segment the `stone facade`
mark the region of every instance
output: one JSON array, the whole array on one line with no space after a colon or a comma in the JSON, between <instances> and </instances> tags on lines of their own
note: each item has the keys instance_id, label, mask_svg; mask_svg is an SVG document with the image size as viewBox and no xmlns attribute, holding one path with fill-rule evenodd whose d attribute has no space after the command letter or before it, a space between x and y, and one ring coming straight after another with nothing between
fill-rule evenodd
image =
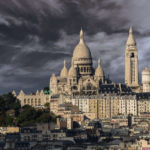
<instances>
[{"instance_id":1,"label":"stone facade","mask_svg":"<svg viewBox=\"0 0 150 150\"><path fill-rule=\"evenodd\" d=\"M67 96L67 102L69 98L70 100L68 101L72 102L73 107L74 106L77 106L82 113L86 116L91 119L103 119L117 117L115 116L122 115L127 116L130 114L134 116L141 116L142 113L149 113L150 111L150 93L134 93L130 91L129 90L125 85L119 85L121 86L116 85L107 85L107 89L106 86L106 84L104 89L104 87L102 88L101 86L101 90L104 92L97 95L85 96ZM119 87L123 87L120 90L119 92ZM112 87L114 86L114 91ZM103 90L105 89L106 91Z\"/></svg>"},{"instance_id":2,"label":"stone facade","mask_svg":"<svg viewBox=\"0 0 150 150\"><path fill-rule=\"evenodd\" d=\"M126 116L130 114L131 114L135 116L137 115L137 101L135 93L134 96L132 92L129 88L122 84L108 84L106 85L101 86L101 90L100 90L98 95L94 95L88 96L89 95L83 96L70 96L70 98L72 102L72 104L78 106L80 111L84 113L87 117L94 119L100 119L111 118L120 114L122 114Z\"/></svg>"},{"instance_id":3,"label":"stone facade","mask_svg":"<svg viewBox=\"0 0 150 150\"><path fill-rule=\"evenodd\" d=\"M99 58L98 63L96 70L93 66L92 58L90 50L86 44L84 40L84 34L82 29L80 32L80 41L74 49L72 59L71 66L68 70L67 65L65 60L64 65L61 71L59 76L51 75L50 80L49 87L52 92L51 95L45 95L43 91L32 94L27 95L21 90L18 96L13 90L12 94L20 100L22 106L27 104L34 107L43 106L46 102L50 102L50 109L56 114L58 113L66 118L69 113L70 117L74 113L70 110L59 111L63 108L62 104L70 103L74 106L78 106L79 109L83 114L92 119L100 119L111 118L120 114L127 115L131 114L135 116L145 112L150 112L150 103L149 98L146 94L142 95L141 91L142 92L150 92L150 69L148 68L144 69L142 73L142 86L139 85L138 76L138 52L134 38L132 28L130 28L129 33L128 39L126 43L125 56L125 84L116 84L106 78ZM80 116L80 113L77 114Z\"/></svg>"},{"instance_id":4,"label":"stone facade","mask_svg":"<svg viewBox=\"0 0 150 150\"><path fill-rule=\"evenodd\" d=\"M131 114L135 116L137 115L137 100L136 95L128 94L130 95L123 95L120 97L119 106L119 113L124 115L128 115Z\"/></svg>"},{"instance_id":5,"label":"stone facade","mask_svg":"<svg viewBox=\"0 0 150 150\"><path fill-rule=\"evenodd\" d=\"M139 86L138 79L138 49L137 49L135 40L134 40L132 28L130 28L129 32L129 36L126 44L125 53L125 82L128 86L132 87L136 87Z\"/></svg>"},{"instance_id":6,"label":"stone facade","mask_svg":"<svg viewBox=\"0 0 150 150\"><path fill-rule=\"evenodd\" d=\"M19 99L21 104L21 106L28 105L30 105L34 107L44 107L44 104L48 102L50 102L50 95L48 95L44 94L43 90L42 89L39 93L38 89L37 92L33 94L26 94L21 90L18 96L17 95L17 99ZM16 95L14 92L12 93L15 95Z\"/></svg>"},{"instance_id":7,"label":"stone facade","mask_svg":"<svg viewBox=\"0 0 150 150\"><path fill-rule=\"evenodd\" d=\"M58 107L60 99L59 95L53 95L52 97L51 95L50 104L50 111L54 113L54 114L58 114Z\"/></svg>"},{"instance_id":8,"label":"stone facade","mask_svg":"<svg viewBox=\"0 0 150 150\"><path fill-rule=\"evenodd\" d=\"M143 92L150 92L150 70L147 66L142 72L142 80L143 88Z\"/></svg>"},{"instance_id":9,"label":"stone facade","mask_svg":"<svg viewBox=\"0 0 150 150\"><path fill-rule=\"evenodd\" d=\"M98 61L98 65L96 69L96 71L93 67L92 62L92 58L91 53L84 40L83 33L82 29L80 32L80 40L73 52L72 63L70 69L68 70L66 65L66 61L64 61L64 66L61 71L60 74L60 76L56 76L53 73L50 79L50 88L53 94L61 94L63 93L71 95L93 94L97 94L98 93L99 85L102 83L108 82L107 81L105 78L104 72L101 66L100 58Z\"/></svg>"},{"instance_id":10,"label":"stone facade","mask_svg":"<svg viewBox=\"0 0 150 150\"><path fill-rule=\"evenodd\" d=\"M94 97L94 96L87 98L86 99L88 101L89 105L88 104L89 113L91 114L95 114L95 118L93 119L100 119L111 118L120 114L126 115L127 116L129 114L137 115L137 110L136 99L130 100L130 96L127 96L127 102L124 98L124 96L116 95L115 94L113 95L107 94L109 95L101 95ZM85 105L81 102L77 103L81 111L84 106ZM81 101L85 99L84 97L84 99L80 98L82 99L75 100L80 101ZM125 103L124 105L121 103ZM86 111L85 115L87 113ZM123 105L123 109L122 107Z\"/></svg>"},{"instance_id":11,"label":"stone facade","mask_svg":"<svg viewBox=\"0 0 150 150\"><path fill-rule=\"evenodd\" d=\"M89 111L89 98L87 98L83 96L83 97L78 96L73 98L72 97L72 101L71 99L73 105L75 105L79 107L80 111L85 112L83 113L88 113Z\"/></svg>"},{"instance_id":12,"label":"stone facade","mask_svg":"<svg viewBox=\"0 0 150 150\"><path fill-rule=\"evenodd\" d=\"M139 117L141 114L141 113L150 112L150 93L139 93L138 95L137 93L137 99L138 111L137 112Z\"/></svg>"},{"instance_id":13,"label":"stone facade","mask_svg":"<svg viewBox=\"0 0 150 150\"><path fill-rule=\"evenodd\" d=\"M19 129L20 131L19 127L0 127L0 133L4 134L11 133L19 133Z\"/></svg>"}]
</instances>

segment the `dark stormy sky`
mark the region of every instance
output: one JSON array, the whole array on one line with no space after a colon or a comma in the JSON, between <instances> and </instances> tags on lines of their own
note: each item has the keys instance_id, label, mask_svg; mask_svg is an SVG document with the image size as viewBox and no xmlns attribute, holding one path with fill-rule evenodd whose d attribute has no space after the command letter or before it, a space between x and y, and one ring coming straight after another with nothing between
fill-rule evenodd
<instances>
[{"instance_id":1,"label":"dark stormy sky","mask_svg":"<svg viewBox=\"0 0 150 150\"><path fill-rule=\"evenodd\" d=\"M49 78L53 72L58 75L63 65L63 60L67 59L67 67L69 68L73 50L79 40L79 33L81 26L85 32L85 40L91 51L93 58L94 67L96 67L98 58L100 57L106 75L109 75L112 80L116 82L124 82L124 53L125 45L128 35L128 29L132 24L139 53L139 75L144 67L150 66L150 0L0 0L0 93L5 93L14 89L18 92L21 88L26 92L31 92L49 85Z\"/></svg>"}]
</instances>

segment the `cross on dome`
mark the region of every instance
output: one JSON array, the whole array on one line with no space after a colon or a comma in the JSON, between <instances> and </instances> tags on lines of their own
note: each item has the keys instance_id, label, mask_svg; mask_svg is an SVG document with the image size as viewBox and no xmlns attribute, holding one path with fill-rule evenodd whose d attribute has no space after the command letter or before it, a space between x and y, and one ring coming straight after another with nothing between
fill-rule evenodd
<instances>
[{"instance_id":1,"label":"cross on dome","mask_svg":"<svg viewBox=\"0 0 150 150\"><path fill-rule=\"evenodd\" d=\"M83 41L84 39L84 33L81 27L80 34L80 41Z\"/></svg>"},{"instance_id":2,"label":"cross on dome","mask_svg":"<svg viewBox=\"0 0 150 150\"><path fill-rule=\"evenodd\" d=\"M99 57L98 62L98 66L101 66L101 62Z\"/></svg>"},{"instance_id":3,"label":"cross on dome","mask_svg":"<svg viewBox=\"0 0 150 150\"><path fill-rule=\"evenodd\" d=\"M133 30L131 25L129 31L130 34L133 33Z\"/></svg>"},{"instance_id":4,"label":"cross on dome","mask_svg":"<svg viewBox=\"0 0 150 150\"><path fill-rule=\"evenodd\" d=\"M64 60L64 67L66 67L66 60Z\"/></svg>"}]
</instances>

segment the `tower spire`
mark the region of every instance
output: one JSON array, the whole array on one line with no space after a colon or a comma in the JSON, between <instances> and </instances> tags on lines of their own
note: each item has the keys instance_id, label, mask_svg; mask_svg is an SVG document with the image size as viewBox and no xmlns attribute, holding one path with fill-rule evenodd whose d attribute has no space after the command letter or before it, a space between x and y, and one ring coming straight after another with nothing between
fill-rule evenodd
<instances>
[{"instance_id":1,"label":"tower spire","mask_svg":"<svg viewBox=\"0 0 150 150\"><path fill-rule=\"evenodd\" d=\"M128 39L126 45L129 46L131 45L134 46L136 45L135 38L134 40L132 25L129 30L129 34Z\"/></svg>"},{"instance_id":2,"label":"tower spire","mask_svg":"<svg viewBox=\"0 0 150 150\"><path fill-rule=\"evenodd\" d=\"M138 80L138 51L136 45L135 39L134 39L132 27L130 27L129 32L128 40L127 41L125 51L125 82L128 86L133 87L135 87L139 85Z\"/></svg>"}]
</instances>

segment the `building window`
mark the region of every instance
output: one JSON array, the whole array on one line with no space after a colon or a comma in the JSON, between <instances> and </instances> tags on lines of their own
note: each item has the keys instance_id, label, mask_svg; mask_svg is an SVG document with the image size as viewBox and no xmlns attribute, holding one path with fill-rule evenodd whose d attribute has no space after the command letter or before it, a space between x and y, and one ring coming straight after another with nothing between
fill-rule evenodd
<instances>
[{"instance_id":1,"label":"building window","mask_svg":"<svg viewBox=\"0 0 150 150\"><path fill-rule=\"evenodd\" d=\"M89 72L89 68L87 68L87 72Z\"/></svg>"},{"instance_id":2,"label":"building window","mask_svg":"<svg viewBox=\"0 0 150 150\"><path fill-rule=\"evenodd\" d=\"M31 99L31 105L33 105L33 99Z\"/></svg>"},{"instance_id":3,"label":"building window","mask_svg":"<svg viewBox=\"0 0 150 150\"><path fill-rule=\"evenodd\" d=\"M70 79L70 84L72 84L72 79Z\"/></svg>"},{"instance_id":4,"label":"building window","mask_svg":"<svg viewBox=\"0 0 150 150\"><path fill-rule=\"evenodd\" d=\"M39 98L38 103L39 106L41 104L41 100Z\"/></svg>"},{"instance_id":5,"label":"building window","mask_svg":"<svg viewBox=\"0 0 150 150\"><path fill-rule=\"evenodd\" d=\"M131 53L130 56L130 58L134 58L134 53Z\"/></svg>"},{"instance_id":6,"label":"building window","mask_svg":"<svg viewBox=\"0 0 150 150\"><path fill-rule=\"evenodd\" d=\"M135 60L131 60L131 82L135 82Z\"/></svg>"},{"instance_id":7,"label":"building window","mask_svg":"<svg viewBox=\"0 0 150 150\"><path fill-rule=\"evenodd\" d=\"M35 106L37 106L37 99L35 99Z\"/></svg>"}]
</instances>

